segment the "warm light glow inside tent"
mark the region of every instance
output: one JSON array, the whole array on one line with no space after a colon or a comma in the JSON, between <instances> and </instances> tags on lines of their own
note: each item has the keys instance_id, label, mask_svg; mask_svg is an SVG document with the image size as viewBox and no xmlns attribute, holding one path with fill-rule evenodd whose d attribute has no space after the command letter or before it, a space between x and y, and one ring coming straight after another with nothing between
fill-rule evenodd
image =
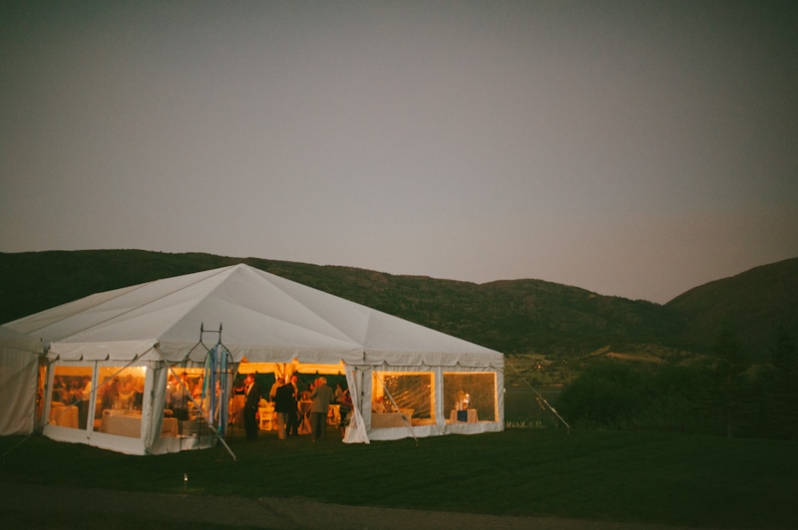
<instances>
[{"instance_id":1,"label":"warm light glow inside tent","mask_svg":"<svg viewBox=\"0 0 798 530\"><path fill-rule=\"evenodd\" d=\"M135 454L161 453L208 446L238 418L242 400L235 390L241 374L256 373L265 400L275 380L297 374L302 387L321 376L350 391L354 407L344 441L352 443L456 433L476 433L503 430L503 354L244 265L238 265L144 284L95 295L6 324L9 328L43 340L49 347L44 433L54 439L84 443Z\"/></svg>"}]
</instances>

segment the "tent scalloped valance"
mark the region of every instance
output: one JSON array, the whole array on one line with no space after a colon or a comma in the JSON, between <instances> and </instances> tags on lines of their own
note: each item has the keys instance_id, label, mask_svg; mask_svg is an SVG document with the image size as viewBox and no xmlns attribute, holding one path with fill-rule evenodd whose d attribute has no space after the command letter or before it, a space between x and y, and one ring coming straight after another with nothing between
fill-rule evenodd
<instances>
[{"instance_id":1,"label":"tent scalloped valance","mask_svg":"<svg viewBox=\"0 0 798 530\"><path fill-rule=\"evenodd\" d=\"M55 342L51 343L47 356L49 360L67 360L74 361L81 360L92 361L109 360L128 361L140 356L144 360L159 360L160 358L154 350L157 344L157 340L151 339L138 341L122 341L103 343L85 343ZM156 356L151 359L142 357L152 350Z\"/></svg>"}]
</instances>

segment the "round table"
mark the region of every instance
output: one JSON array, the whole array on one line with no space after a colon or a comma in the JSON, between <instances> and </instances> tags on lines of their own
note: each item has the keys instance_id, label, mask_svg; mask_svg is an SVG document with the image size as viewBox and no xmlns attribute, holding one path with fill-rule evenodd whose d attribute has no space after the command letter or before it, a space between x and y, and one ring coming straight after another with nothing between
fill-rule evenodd
<instances>
[{"instance_id":1,"label":"round table","mask_svg":"<svg viewBox=\"0 0 798 530\"><path fill-rule=\"evenodd\" d=\"M298 410L301 417L300 426L299 424L298 434L302 435L306 435L311 433L310 415L310 411L312 407L312 401L307 401L303 400L298 402Z\"/></svg>"}]
</instances>

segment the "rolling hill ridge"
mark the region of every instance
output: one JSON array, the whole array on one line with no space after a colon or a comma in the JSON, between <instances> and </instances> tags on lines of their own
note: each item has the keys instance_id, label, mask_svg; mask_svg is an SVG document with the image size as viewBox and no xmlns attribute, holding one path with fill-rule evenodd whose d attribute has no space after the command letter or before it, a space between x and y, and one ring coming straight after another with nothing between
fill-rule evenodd
<instances>
[{"instance_id":1,"label":"rolling hill ridge","mask_svg":"<svg viewBox=\"0 0 798 530\"><path fill-rule=\"evenodd\" d=\"M681 332L681 343L688 344L694 349L709 349L725 323L730 324L755 359L761 360L766 357L776 329L782 327L794 337L798 337L798 257L750 269L735 276L711 282L694 288L668 302L665 307L673 309L683 315L685 324Z\"/></svg>"},{"instance_id":2,"label":"rolling hill ridge","mask_svg":"<svg viewBox=\"0 0 798 530\"><path fill-rule=\"evenodd\" d=\"M557 358L580 357L596 351L618 352L641 349L688 350L700 353L708 349L724 321L731 321L750 350L761 358L778 325L795 334L798 324L798 259L779 262L692 289L664 305L596 294L579 288L533 279L499 281L482 284L415 276L394 275L350 267L316 265L252 258L236 258L197 253L174 254L136 250L96 250L0 253L0 322L6 322L95 293L163 278L242 263L511 355L538 354Z\"/></svg>"}]
</instances>

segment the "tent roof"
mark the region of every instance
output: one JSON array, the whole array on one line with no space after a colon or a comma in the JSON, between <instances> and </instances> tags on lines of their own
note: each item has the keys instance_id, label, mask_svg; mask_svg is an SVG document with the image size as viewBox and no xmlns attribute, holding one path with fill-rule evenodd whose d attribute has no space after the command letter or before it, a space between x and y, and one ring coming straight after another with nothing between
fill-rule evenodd
<instances>
[{"instance_id":1,"label":"tent roof","mask_svg":"<svg viewBox=\"0 0 798 530\"><path fill-rule=\"evenodd\" d=\"M43 345L41 340L35 337L31 337L4 326L0 326L0 348L10 349L42 354L44 350Z\"/></svg>"},{"instance_id":2,"label":"tent roof","mask_svg":"<svg viewBox=\"0 0 798 530\"><path fill-rule=\"evenodd\" d=\"M156 281L94 295L8 323L7 327L50 343L50 357L66 359L131 359L157 347L169 361L183 360L190 354L195 361L205 357L205 348L196 347L200 339L200 326L212 330L222 329L222 342L230 351L236 361L289 362L296 357L302 362L335 363L340 361L408 365L498 366L503 364L502 354L239 263L228 267ZM203 342L209 346L216 343L218 335L206 333ZM147 358L160 359L153 350Z\"/></svg>"}]
</instances>

